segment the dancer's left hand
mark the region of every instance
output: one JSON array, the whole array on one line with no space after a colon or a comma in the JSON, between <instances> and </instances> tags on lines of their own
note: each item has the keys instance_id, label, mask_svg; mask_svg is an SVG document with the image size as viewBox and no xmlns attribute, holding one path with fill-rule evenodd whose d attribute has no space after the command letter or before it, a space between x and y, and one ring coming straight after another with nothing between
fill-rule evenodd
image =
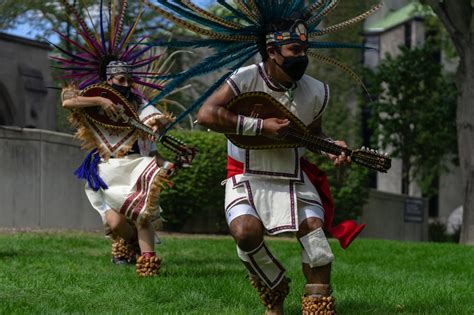
<instances>
[{"instance_id":1,"label":"dancer's left hand","mask_svg":"<svg viewBox=\"0 0 474 315\"><path fill-rule=\"evenodd\" d=\"M350 165L352 162L350 156L346 156L346 155L343 151L340 156L330 154L328 155L330 159L336 167L342 167ZM333 142L341 147L346 148L348 147L346 143L344 141L340 140L337 140Z\"/></svg>"}]
</instances>

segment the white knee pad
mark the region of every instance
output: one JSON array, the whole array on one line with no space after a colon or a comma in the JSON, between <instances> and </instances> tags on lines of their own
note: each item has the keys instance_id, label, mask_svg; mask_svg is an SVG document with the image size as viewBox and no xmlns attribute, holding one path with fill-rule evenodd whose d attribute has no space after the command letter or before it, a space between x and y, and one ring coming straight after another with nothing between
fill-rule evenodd
<instances>
[{"instance_id":1,"label":"white knee pad","mask_svg":"<svg viewBox=\"0 0 474 315\"><path fill-rule=\"evenodd\" d=\"M283 266L280 263L272 254L266 246L263 241L257 248L249 252L242 251L237 245L237 252L240 259L248 263L253 271L270 289L274 289L281 281L284 278L285 270Z\"/></svg>"},{"instance_id":2,"label":"white knee pad","mask_svg":"<svg viewBox=\"0 0 474 315\"><path fill-rule=\"evenodd\" d=\"M328 264L334 260L334 256L332 252L329 244L322 228L318 228L304 236L299 239L304 249L302 252L302 262L309 264L311 268L316 267L323 266Z\"/></svg>"}]
</instances>

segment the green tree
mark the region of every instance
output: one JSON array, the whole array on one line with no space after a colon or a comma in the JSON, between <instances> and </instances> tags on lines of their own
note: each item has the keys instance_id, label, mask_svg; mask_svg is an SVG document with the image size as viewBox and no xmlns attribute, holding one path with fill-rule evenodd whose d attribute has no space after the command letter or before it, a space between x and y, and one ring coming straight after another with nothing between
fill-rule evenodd
<instances>
[{"instance_id":1,"label":"green tree","mask_svg":"<svg viewBox=\"0 0 474 315\"><path fill-rule=\"evenodd\" d=\"M71 24L67 16L63 1L59 0L40 1L38 0L4 0L0 2L0 30L4 30L14 28L21 25L26 24L36 33L38 39L43 39L54 35L54 30L59 31L69 36L73 36ZM137 16L139 11L142 9L143 13L141 20L139 33L143 31L152 31L154 34L166 32L167 27L164 23L162 18L159 17L150 10L145 10L140 1L128 1L125 16L126 21L131 23ZM100 0L65 0L83 16L89 25L91 18L97 26ZM114 0L117 5L122 1ZM108 2L104 0L104 9Z\"/></svg>"},{"instance_id":2,"label":"green tree","mask_svg":"<svg viewBox=\"0 0 474 315\"><path fill-rule=\"evenodd\" d=\"M433 44L428 42L422 46L411 49L401 46L401 55L395 58L388 56L369 80L371 84L371 91L378 91L379 98L368 105L372 111L371 126L374 131L373 142L381 144L384 148L391 147L393 151L392 156L402 159L402 193L407 194L410 182L416 180L419 184L424 195L429 196L433 193L432 184L449 165L457 154L455 124L456 100L456 89L454 84L447 75L443 74L441 65L436 58L438 48Z\"/></svg>"},{"instance_id":3,"label":"green tree","mask_svg":"<svg viewBox=\"0 0 474 315\"><path fill-rule=\"evenodd\" d=\"M459 158L462 172L463 187L465 192L463 204L463 225L461 233L461 243L474 245L474 158L474 112L474 108L473 104L474 94L474 0L460 0L447 2L442 0L422 0L421 2L429 5L437 15L445 27L453 43L459 58L459 64L456 75L455 81L459 91L457 102L456 125L457 126Z\"/></svg>"}]
</instances>

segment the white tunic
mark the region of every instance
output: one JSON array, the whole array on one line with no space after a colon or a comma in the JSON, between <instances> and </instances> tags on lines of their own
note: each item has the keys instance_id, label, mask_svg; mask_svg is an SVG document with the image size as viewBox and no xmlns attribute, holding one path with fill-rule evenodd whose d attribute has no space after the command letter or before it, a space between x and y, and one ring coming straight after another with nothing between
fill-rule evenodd
<instances>
[{"instance_id":1,"label":"white tunic","mask_svg":"<svg viewBox=\"0 0 474 315\"><path fill-rule=\"evenodd\" d=\"M102 159L98 167L98 171L99 175L107 185L109 189L92 190L86 182L85 192L93 208L97 210L101 216L105 225L105 211L112 209L124 215L129 219L133 221L140 222L144 220L152 220L159 216L160 210L158 203L158 195L161 188L158 175L160 168L157 164L154 157L149 156L150 152L156 150L156 144L148 140L138 139L138 145L140 150L140 154L132 154L118 158L112 157L106 160ZM138 110L141 123L146 123L153 119L159 118L162 114L159 110L152 106L145 107L143 103ZM111 134L107 128L101 128L102 138L107 147L114 147L110 142L112 139L120 142L120 138L125 139L130 131L125 131L120 133L112 132ZM110 153L115 153L112 149Z\"/></svg>"},{"instance_id":2,"label":"white tunic","mask_svg":"<svg viewBox=\"0 0 474 315\"><path fill-rule=\"evenodd\" d=\"M244 163L244 174L234 176L227 181L225 206L227 211L234 205L246 201L255 208L264 226L271 235L287 231L296 231L298 227L298 203L321 205L321 201L316 189L310 182L300 167L300 159L304 152L304 148L298 148L262 150L248 150L240 148L228 141L228 154L232 159ZM227 81L236 95L248 92L264 92L270 95L280 102L305 124L309 125L315 120L320 117L327 105L329 98L329 89L327 85L307 75L302 77L294 91L293 101L290 102L287 92L273 85L266 74L263 63L237 69Z\"/></svg>"}]
</instances>

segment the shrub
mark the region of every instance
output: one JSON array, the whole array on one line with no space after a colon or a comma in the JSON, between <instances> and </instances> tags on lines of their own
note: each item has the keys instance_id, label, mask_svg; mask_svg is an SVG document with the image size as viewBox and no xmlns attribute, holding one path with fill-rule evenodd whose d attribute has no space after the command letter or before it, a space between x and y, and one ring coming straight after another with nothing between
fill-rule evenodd
<instances>
[{"instance_id":1,"label":"shrub","mask_svg":"<svg viewBox=\"0 0 474 315\"><path fill-rule=\"evenodd\" d=\"M225 190L221 183L226 176L226 139L224 135L212 132L196 131L173 131L171 134L181 139L191 146L196 146L200 151L191 168L182 170L178 174L173 180L174 184L172 188L163 190L161 197L161 205L163 209L163 217L166 221L164 226L166 230L207 233L224 233L228 231L224 213L224 198ZM335 223L348 219L357 219L368 197L368 190L367 183L368 173L366 169L355 165L350 168L340 169L335 169L331 162L326 158L309 153L308 158L322 169L327 172L331 186L331 192L335 201L336 214ZM173 158L168 154L168 159Z\"/></svg>"},{"instance_id":2,"label":"shrub","mask_svg":"<svg viewBox=\"0 0 474 315\"><path fill-rule=\"evenodd\" d=\"M361 215L364 204L366 204L369 195L368 180L368 170L365 168L354 164L350 167L344 168L335 168L329 159L313 153L309 152L305 155L310 161L316 164L319 168L327 173L335 208L334 225L343 220L356 219Z\"/></svg>"},{"instance_id":3,"label":"shrub","mask_svg":"<svg viewBox=\"0 0 474 315\"><path fill-rule=\"evenodd\" d=\"M199 152L191 168L182 170L172 179L175 185L170 189L164 189L161 195L161 204L165 221L165 228L174 231L201 232L221 233L227 231L224 213L224 187L219 183L226 178L226 139L224 135L212 132L198 131L174 131L170 134L182 140L187 144L198 148ZM159 150L171 160L172 156L165 150Z\"/></svg>"}]
</instances>

